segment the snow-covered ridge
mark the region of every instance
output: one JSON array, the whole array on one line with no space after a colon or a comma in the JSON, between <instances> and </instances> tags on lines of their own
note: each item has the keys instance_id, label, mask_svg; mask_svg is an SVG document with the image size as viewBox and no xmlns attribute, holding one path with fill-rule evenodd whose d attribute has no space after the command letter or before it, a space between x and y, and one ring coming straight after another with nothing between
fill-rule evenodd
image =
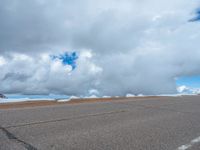
<instances>
[{"instance_id":1,"label":"snow-covered ridge","mask_svg":"<svg viewBox=\"0 0 200 150\"><path fill-rule=\"evenodd\" d=\"M100 98L98 99L105 98L113 98L110 96L105 96L99 97L95 95L90 95L92 96L84 97L71 96L67 98L27 98L29 97L25 98L14 98L0 99L0 103L5 103L18 102L35 101L49 101L66 102L72 100L81 99L85 99ZM141 94L137 95L131 94L127 94L125 97L129 98L134 97L132 98L137 97L142 97L159 96L163 96L176 97L186 95L197 95L192 93L190 94L179 93L177 94L169 94L153 95L145 95ZM119 96L114 96L116 97L112 97L115 98L119 98Z\"/></svg>"},{"instance_id":2,"label":"snow-covered ridge","mask_svg":"<svg viewBox=\"0 0 200 150\"><path fill-rule=\"evenodd\" d=\"M111 96L102 96L100 97L94 94L92 94L92 95L84 97L70 96L58 96L54 95L37 97L32 96L30 97L22 97L18 98L10 96L10 98L8 95L8 98L4 98L0 99L0 103L20 102L31 101L49 101L66 102L72 100L81 99L85 99L102 98L112 98ZM146 95L140 94L136 95L129 93L124 96L128 98L135 97L141 97L158 96L166 96L175 97L185 95L196 95L200 94L200 89L194 88L190 88L186 86L181 86L177 87L178 94L169 94L151 95ZM114 96L113 98L118 98L121 96Z\"/></svg>"},{"instance_id":3,"label":"snow-covered ridge","mask_svg":"<svg viewBox=\"0 0 200 150\"><path fill-rule=\"evenodd\" d=\"M35 99L25 98L8 98L6 99L0 99L0 103L5 103L18 102L32 101L45 101L46 100L47 101L54 100L56 99L52 99L48 98L50 99L44 98Z\"/></svg>"}]
</instances>

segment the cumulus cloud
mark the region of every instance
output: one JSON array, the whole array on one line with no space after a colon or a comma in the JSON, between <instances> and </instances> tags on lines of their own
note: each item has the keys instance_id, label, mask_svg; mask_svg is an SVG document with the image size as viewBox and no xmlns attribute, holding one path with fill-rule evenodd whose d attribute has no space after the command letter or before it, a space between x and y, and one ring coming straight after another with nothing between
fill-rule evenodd
<instances>
[{"instance_id":1,"label":"cumulus cloud","mask_svg":"<svg viewBox=\"0 0 200 150\"><path fill-rule=\"evenodd\" d=\"M200 94L200 88L189 87L184 85L177 87L177 89L178 93L183 94Z\"/></svg>"},{"instance_id":2,"label":"cumulus cloud","mask_svg":"<svg viewBox=\"0 0 200 150\"><path fill-rule=\"evenodd\" d=\"M200 2L195 0L190 1L176 0L172 2L156 0L143 0L139 1L135 0L105 0L97 1L87 0L83 1L79 0L1 0L0 3L0 76L0 92L7 93L34 94L55 94L80 95L96 94L100 96L105 95L111 96L118 95L126 95L127 93L138 94L167 94L176 93L176 85L175 78L182 76L200 75L200 54L199 46L200 30L200 24L197 19L191 22L192 19L199 15L198 9ZM57 56L72 51L76 51L78 58L73 64L65 63L59 58L52 60L52 56Z\"/></svg>"}]
</instances>

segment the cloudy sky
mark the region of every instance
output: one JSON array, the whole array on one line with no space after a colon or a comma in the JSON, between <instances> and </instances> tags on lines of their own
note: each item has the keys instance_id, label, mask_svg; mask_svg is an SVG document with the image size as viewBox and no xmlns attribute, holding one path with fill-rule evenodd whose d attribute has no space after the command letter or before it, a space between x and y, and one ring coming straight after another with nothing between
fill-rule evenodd
<instances>
[{"instance_id":1,"label":"cloudy sky","mask_svg":"<svg viewBox=\"0 0 200 150\"><path fill-rule=\"evenodd\" d=\"M200 69L200 0L175 0L171 1L157 0L71 0L0 0L0 93L11 94L58 94L84 96L84 95L113 96L122 96L128 93L137 94L170 94L177 93L177 84L186 84L192 81L199 81Z\"/></svg>"}]
</instances>

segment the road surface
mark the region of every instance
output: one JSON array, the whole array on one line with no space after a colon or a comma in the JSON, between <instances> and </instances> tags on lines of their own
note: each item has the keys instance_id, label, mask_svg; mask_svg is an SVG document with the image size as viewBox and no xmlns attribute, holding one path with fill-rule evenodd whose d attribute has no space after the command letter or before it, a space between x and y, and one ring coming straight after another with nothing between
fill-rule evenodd
<instances>
[{"instance_id":1,"label":"road surface","mask_svg":"<svg viewBox=\"0 0 200 150\"><path fill-rule=\"evenodd\" d=\"M200 96L183 96L181 97L160 97L142 98L138 99L132 98L102 102L85 103L75 104L68 104L27 108L0 109L0 150L85 150L200 150Z\"/></svg>"}]
</instances>

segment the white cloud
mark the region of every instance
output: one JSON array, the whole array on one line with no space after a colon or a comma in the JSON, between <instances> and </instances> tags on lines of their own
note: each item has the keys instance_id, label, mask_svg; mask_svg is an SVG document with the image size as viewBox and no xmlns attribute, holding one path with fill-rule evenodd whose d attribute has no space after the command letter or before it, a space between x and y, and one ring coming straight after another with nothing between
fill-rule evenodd
<instances>
[{"instance_id":1,"label":"white cloud","mask_svg":"<svg viewBox=\"0 0 200 150\"><path fill-rule=\"evenodd\" d=\"M195 9L199 6L199 1L194 0L190 1L176 0L172 2L156 0L145 0L141 1L133 0L105 0L97 1L87 0L83 1L79 0L74 1L62 0L57 1L49 0L36 1L18 0L13 1L9 0L2 0L0 3L0 9L1 13L0 18L1 22L0 27L0 68L1 72L0 77L0 92L9 93L36 94L47 94L52 93L57 94L79 95L77 96L90 95L89 91L93 89L97 90L99 95L105 95L112 96L117 95L124 96L128 93L132 93L136 95L142 93L146 95L157 94L169 94L176 93L176 87L175 78L182 76L195 75L200 74L200 52L199 48L200 28L199 22L188 22L189 19L193 18ZM69 65L65 66L58 60L52 61L48 55L59 54L65 51L71 51L73 50L77 51L79 55L77 62L77 67L74 71Z\"/></svg>"},{"instance_id":2,"label":"white cloud","mask_svg":"<svg viewBox=\"0 0 200 150\"><path fill-rule=\"evenodd\" d=\"M5 61L4 57L0 56L0 66L2 66L6 64L6 59Z\"/></svg>"},{"instance_id":3,"label":"white cloud","mask_svg":"<svg viewBox=\"0 0 200 150\"><path fill-rule=\"evenodd\" d=\"M182 86L177 87L177 91L180 93L186 93L190 92L191 89L188 87L184 85Z\"/></svg>"},{"instance_id":4,"label":"white cloud","mask_svg":"<svg viewBox=\"0 0 200 150\"><path fill-rule=\"evenodd\" d=\"M183 85L178 87L177 88L178 93L183 94L200 94L200 88L186 87L188 86Z\"/></svg>"}]
</instances>

